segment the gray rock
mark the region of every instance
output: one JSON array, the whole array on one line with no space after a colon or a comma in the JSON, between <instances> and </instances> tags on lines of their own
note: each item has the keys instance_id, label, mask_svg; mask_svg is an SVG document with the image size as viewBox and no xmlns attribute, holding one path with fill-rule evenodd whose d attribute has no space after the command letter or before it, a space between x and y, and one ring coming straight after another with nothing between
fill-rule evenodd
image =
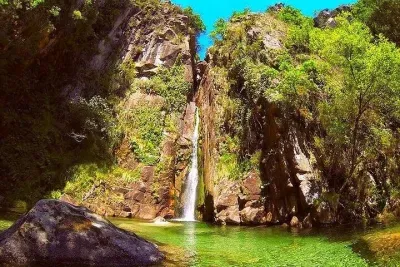
<instances>
[{"instance_id":1,"label":"gray rock","mask_svg":"<svg viewBox=\"0 0 400 267\"><path fill-rule=\"evenodd\" d=\"M120 229L101 217L82 207L78 207L58 200L40 200L27 214L22 217L10 228L0 235L0 265L23 266L51 266L64 265L83 266L87 265L104 266L136 266L153 265L161 262L165 258L155 245L133 234Z\"/></svg>"},{"instance_id":2,"label":"gray rock","mask_svg":"<svg viewBox=\"0 0 400 267\"><path fill-rule=\"evenodd\" d=\"M278 38L277 38L274 36L268 34L264 36L263 43L263 44L265 48L267 48L277 50L282 48L282 45Z\"/></svg>"},{"instance_id":3,"label":"gray rock","mask_svg":"<svg viewBox=\"0 0 400 267\"><path fill-rule=\"evenodd\" d=\"M223 210L219 213L216 216L216 222L222 224L228 224L239 225L241 221L240 218L239 206L232 206L228 208Z\"/></svg>"},{"instance_id":4,"label":"gray rock","mask_svg":"<svg viewBox=\"0 0 400 267\"><path fill-rule=\"evenodd\" d=\"M240 211L240 215L241 223L245 225L250 225L255 224L253 225L263 224L267 222L267 219L263 208L258 208L246 207Z\"/></svg>"},{"instance_id":5,"label":"gray rock","mask_svg":"<svg viewBox=\"0 0 400 267\"><path fill-rule=\"evenodd\" d=\"M314 19L314 24L316 27L323 28L333 28L337 26L336 18L339 14L343 12L347 12L351 11L351 6L347 5L343 5L333 10L326 9L319 12L317 16Z\"/></svg>"}]
</instances>

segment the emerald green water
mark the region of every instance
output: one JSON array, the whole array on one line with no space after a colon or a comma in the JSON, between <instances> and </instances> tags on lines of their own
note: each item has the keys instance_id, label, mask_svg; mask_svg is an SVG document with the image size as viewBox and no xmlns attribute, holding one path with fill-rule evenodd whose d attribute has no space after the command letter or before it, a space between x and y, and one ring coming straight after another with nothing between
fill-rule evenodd
<instances>
[{"instance_id":1,"label":"emerald green water","mask_svg":"<svg viewBox=\"0 0 400 267\"><path fill-rule=\"evenodd\" d=\"M367 229L359 228L346 228L316 229L300 232L280 227L246 227L218 226L202 223L186 223L176 222L164 224L157 224L127 219L112 219L111 221L117 226L134 233L156 243L165 254L167 258L162 266L308 266L400 266L400 251L387 255L383 253L379 259L364 247L355 249L354 244L362 237L376 236L382 235L386 238L387 234L392 234L396 239L400 233L400 225L383 228ZM10 226L17 218L16 214L0 214L0 232ZM383 241L381 251L385 252L385 241Z\"/></svg>"},{"instance_id":2,"label":"emerald green water","mask_svg":"<svg viewBox=\"0 0 400 267\"><path fill-rule=\"evenodd\" d=\"M278 227L260 227L252 228L246 227L216 226L203 223L170 223L166 225L159 225L151 223L120 219L113 219L113 223L122 228L134 232L143 237L156 242L167 255L166 266L336 266L367 266L372 264L364 257L353 251L352 246L362 234L369 231L342 228L296 232Z\"/></svg>"}]
</instances>

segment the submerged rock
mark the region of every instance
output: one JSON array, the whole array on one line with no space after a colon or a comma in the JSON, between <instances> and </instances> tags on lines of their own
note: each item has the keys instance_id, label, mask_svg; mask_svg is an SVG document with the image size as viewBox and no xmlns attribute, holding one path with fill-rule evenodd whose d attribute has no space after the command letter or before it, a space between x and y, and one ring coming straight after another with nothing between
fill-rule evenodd
<instances>
[{"instance_id":1,"label":"submerged rock","mask_svg":"<svg viewBox=\"0 0 400 267\"><path fill-rule=\"evenodd\" d=\"M158 217L157 217L153 220L151 221L154 223L166 223L167 222L165 218L160 216Z\"/></svg>"},{"instance_id":2,"label":"submerged rock","mask_svg":"<svg viewBox=\"0 0 400 267\"><path fill-rule=\"evenodd\" d=\"M34 265L45 266L68 265L123 266L138 266L153 265L162 261L164 257L155 245L133 234L120 229L98 215L85 208L71 205L65 202L54 200L40 200L27 214L22 217L10 228L0 235L0 265L7 264L14 266L30 266Z\"/></svg>"}]
</instances>

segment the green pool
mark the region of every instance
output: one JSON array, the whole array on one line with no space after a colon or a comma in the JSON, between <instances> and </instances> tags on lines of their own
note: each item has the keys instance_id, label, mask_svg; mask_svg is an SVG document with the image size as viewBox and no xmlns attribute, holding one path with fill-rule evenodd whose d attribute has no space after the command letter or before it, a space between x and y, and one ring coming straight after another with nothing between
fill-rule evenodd
<instances>
[{"instance_id":1,"label":"green pool","mask_svg":"<svg viewBox=\"0 0 400 267\"><path fill-rule=\"evenodd\" d=\"M388 231L379 229L339 228L304 231L293 231L279 227L246 227L216 226L203 223L169 223L164 225L121 219L112 219L113 223L122 228L134 232L143 237L156 242L167 255L168 260L165 265L172 266L308 266L400 266L400 261L392 262L386 260L381 262L361 249L360 254L354 251L353 244L357 242L360 237L375 231ZM400 232L400 228L393 227L396 231Z\"/></svg>"},{"instance_id":2,"label":"green pool","mask_svg":"<svg viewBox=\"0 0 400 267\"><path fill-rule=\"evenodd\" d=\"M168 257L163 266L308 266L400 266L400 253L395 252L389 255L379 254L381 258L371 254L364 245L358 248L353 245L363 237L373 236L375 232L385 237L392 233L396 236L400 235L400 226L396 225L391 227L370 229L350 228L337 228L313 230L297 232L279 227L246 227L216 226L203 223L191 223L173 222L165 224L157 224L127 219L112 219L111 221L117 226L137 234L158 244L160 248ZM16 218L16 214L1 214L0 219L0 232L9 227ZM382 250L386 249L383 243Z\"/></svg>"}]
</instances>

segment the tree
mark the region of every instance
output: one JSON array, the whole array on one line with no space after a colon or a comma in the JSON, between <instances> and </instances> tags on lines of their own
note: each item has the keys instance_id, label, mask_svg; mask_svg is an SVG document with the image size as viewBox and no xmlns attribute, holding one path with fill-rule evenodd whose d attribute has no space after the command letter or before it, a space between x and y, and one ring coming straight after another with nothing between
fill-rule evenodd
<instances>
[{"instance_id":1,"label":"tree","mask_svg":"<svg viewBox=\"0 0 400 267\"><path fill-rule=\"evenodd\" d=\"M400 19L400 6L398 0L385 0L381 1L371 0L361 0L355 5L354 12L355 16L366 23L370 27L372 31L375 35L382 34L390 40L400 45L400 24L398 23Z\"/></svg>"},{"instance_id":2,"label":"tree","mask_svg":"<svg viewBox=\"0 0 400 267\"><path fill-rule=\"evenodd\" d=\"M381 36L375 41L368 28L362 23L358 21L350 21L345 16L337 18L338 27L324 30L316 29L311 33L311 49L331 65L332 72L341 81L329 85L329 96L326 101L319 105L320 119L326 131L327 136L326 140L329 145L342 152L346 172L344 181L340 187L341 192L355 176L361 177L369 152L375 149L380 150L379 146L390 145L391 136L396 129L391 129L391 121L399 118L400 88L400 53L396 46ZM384 142L371 142L378 138Z\"/></svg>"}]
</instances>

